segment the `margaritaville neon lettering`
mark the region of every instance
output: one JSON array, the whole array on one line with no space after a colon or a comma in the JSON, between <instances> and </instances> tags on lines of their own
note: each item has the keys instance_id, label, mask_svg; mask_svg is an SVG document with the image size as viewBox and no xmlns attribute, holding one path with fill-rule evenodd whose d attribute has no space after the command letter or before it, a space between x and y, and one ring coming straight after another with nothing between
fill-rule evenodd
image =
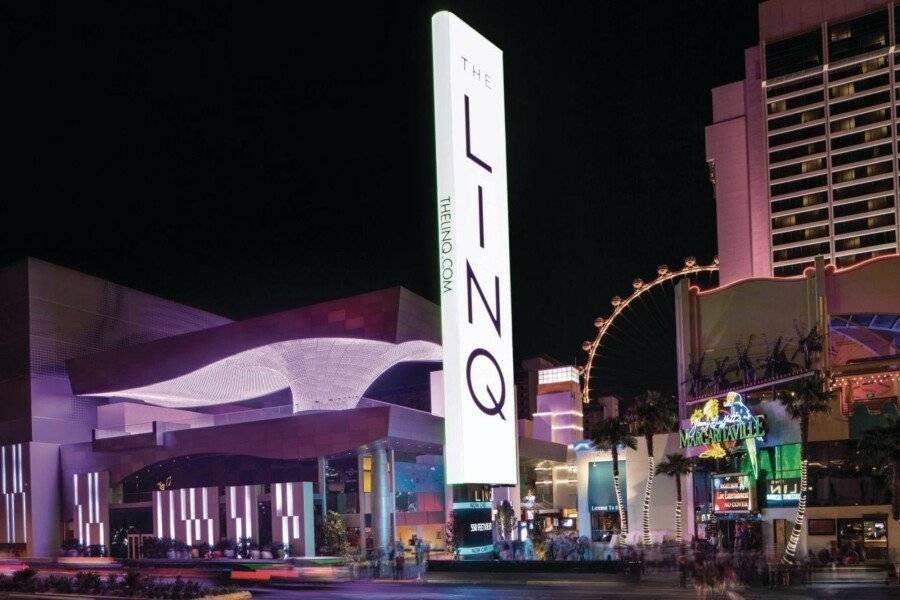
<instances>
[{"instance_id":1,"label":"margaritaville neon lettering","mask_svg":"<svg viewBox=\"0 0 900 600\"><path fill-rule=\"evenodd\" d=\"M734 397L729 397L725 404L731 410L726 414L718 414L717 410L712 414L707 410L700 411L706 414L700 418L692 419L692 424L690 428L680 430L680 444L682 448L705 446L756 438L762 438L765 434L765 415L754 415L749 412L738 394L733 394ZM707 404L714 403L717 409L718 405L718 400L710 400Z\"/></svg>"}]
</instances>

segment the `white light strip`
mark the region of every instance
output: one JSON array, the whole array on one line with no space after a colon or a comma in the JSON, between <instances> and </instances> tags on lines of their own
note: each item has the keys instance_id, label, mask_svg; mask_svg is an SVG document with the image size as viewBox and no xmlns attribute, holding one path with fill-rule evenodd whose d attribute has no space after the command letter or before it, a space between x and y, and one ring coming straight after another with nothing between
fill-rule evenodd
<instances>
[{"instance_id":1,"label":"white light strip","mask_svg":"<svg viewBox=\"0 0 900 600\"><path fill-rule=\"evenodd\" d=\"M18 489L17 491L21 493L24 492L23 479L22 456L22 445L18 443L18 470L17 468L18 476Z\"/></svg>"},{"instance_id":2,"label":"white light strip","mask_svg":"<svg viewBox=\"0 0 900 600\"><path fill-rule=\"evenodd\" d=\"M572 416L583 417L583 413L578 411L572 410L567 411L555 412L549 411L532 413L533 416L549 417L562 416Z\"/></svg>"},{"instance_id":3,"label":"white light strip","mask_svg":"<svg viewBox=\"0 0 900 600\"><path fill-rule=\"evenodd\" d=\"M286 500L287 508L287 514L291 516L295 515L294 514L293 497L293 487L292 483L286 483L286 490L287 496Z\"/></svg>"},{"instance_id":4,"label":"white light strip","mask_svg":"<svg viewBox=\"0 0 900 600\"><path fill-rule=\"evenodd\" d=\"M168 499L168 509L170 537L175 540L175 506L174 491L169 490Z\"/></svg>"},{"instance_id":5,"label":"white light strip","mask_svg":"<svg viewBox=\"0 0 900 600\"><path fill-rule=\"evenodd\" d=\"M565 430L570 429L579 431L583 431L583 427L576 425L565 425L563 426L552 426L551 429L555 431L556 430Z\"/></svg>"},{"instance_id":6,"label":"white light strip","mask_svg":"<svg viewBox=\"0 0 900 600\"><path fill-rule=\"evenodd\" d=\"M280 516L282 513L282 504L281 487L281 483L275 483L275 494L276 510L276 514Z\"/></svg>"},{"instance_id":7,"label":"white light strip","mask_svg":"<svg viewBox=\"0 0 900 600\"><path fill-rule=\"evenodd\" d=\"M157 501L156 504L156 520L157 526L156 533L157 537L161 538L164 537L163 523L162 496L162 491L156 491L155 493Z\"/></svg>"},{"instance_id":8,"label":"white light strip","mask_svg":"<svg viewBox=\"0 0 900 600\"><path fill-rule=\"evenodd\" d=\"M246 520L246 527L247 537L253 537L252 528L252 523L250 509L250 486L244 486L244 512Z\"/></svg>"}]
</instances>

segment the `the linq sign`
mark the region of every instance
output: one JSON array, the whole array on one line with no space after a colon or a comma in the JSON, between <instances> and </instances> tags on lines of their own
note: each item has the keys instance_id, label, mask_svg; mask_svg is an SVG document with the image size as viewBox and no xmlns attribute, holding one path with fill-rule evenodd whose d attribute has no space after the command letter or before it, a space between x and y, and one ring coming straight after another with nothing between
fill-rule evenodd
<instances>
[{"instance_id":1,"label":"the linq sign","mask_svg":"<svg viewBox=\"0 0 900 600\"><path fill-rule=\"evenodd\" d=\"M448 483L515 484L517 477L512 348L503 63L501 51L450 12L439 12L432 18L437 166L439 269L441 292L446 470Z\"/></svg>"}]
</instances>

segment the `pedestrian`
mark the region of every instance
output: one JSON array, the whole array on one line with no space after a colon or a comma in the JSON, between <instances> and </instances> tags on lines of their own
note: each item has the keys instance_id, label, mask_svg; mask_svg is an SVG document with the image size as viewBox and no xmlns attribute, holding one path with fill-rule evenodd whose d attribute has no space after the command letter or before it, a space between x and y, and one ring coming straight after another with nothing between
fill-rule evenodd
<instances>
[{"instance_id":1,"label":"pedestrian","mask_svg":"<svg viewBox=\"0 0 900 600\"><path fill-rule=\"evenodd\" d=\"M417 539L414 547L416 567L420 567L422 564L424 553L424 544L421 539Z\"/></svg>"},{"instance_id":2,"label":"pedestrian","mask_svg":"<svg viewBox=\"0 0 900 600\"><path fill-rule=\"evenodd\" d=\"M378 579L381 574L381 566L384 554L384 548L378 547L373 550L373 559L372 564L373 570L372 575L373 579Z\"/></svg>"},{"instance_id":3,"label":"pedestrian","mask_svg":"<svg viewBox=\"0 0 900 600\"><path fill-rule=\"evenodd\" d=\"M395 570L394 577L395 580L400 580L404 578L405 557L403 549L398 549L395 555L395 559L394 566Z\"/></svg>"}]
</instances>

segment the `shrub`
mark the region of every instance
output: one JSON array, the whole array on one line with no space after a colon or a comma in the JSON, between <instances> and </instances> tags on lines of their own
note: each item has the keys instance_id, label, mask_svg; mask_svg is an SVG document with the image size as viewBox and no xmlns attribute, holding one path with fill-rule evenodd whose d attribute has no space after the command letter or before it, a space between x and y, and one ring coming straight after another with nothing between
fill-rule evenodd
<instances>
[{"instance_id":1,"label":"shrub","mask_svg":"<svg viewBox=\"0 0 900 600\"><path fill-rule=\"evenodd\" d=\"M341 515L334 511L329 510L326 516L324 526L324 542L328 553L333 556L344 557L348 556L350 552L350 547L347 535L346 525Z\"/></svg>"},{"instance_id":2,"label":"shrub","mask_svg":"<svg viewBox=\"0 0 900 600\"><path fill-rule=\"evenodd\" d=\"M200 558L206 558L209 554L211 550L211 546L205 542L199 542L201 543L194 544L193 548L197 550Z\"/></svg>"},{"instance_id":3,"label":"shrub","mask_svg":"<svg viewBox=\"0 0 900 600\"><path fill-rule=\"evenodd\" d=\"M47 587L51 590L55 590L56 592L65 594L72 593L72 578L68 576L50 575L47 580Z\"/></svg>"},{"instance_id":4,"label":"shrub","mask_svg":"<svg viewBox=\"0 0 900 600\"><path fill-rule=\"evenodd\" d=\"M278 543L274 543L270 545L273 558L278 559L283 559L287 557L289 550L288 544Z\"/></svg>"},{"instance_id":5,"label":"shrub","mask_svg":"<svg viewBox=\"0 0 900 600\"><path fill-rule=\"evenodd\" d=\"M13 590L24 592L34 592L36 587L36 578L37 572L33 569L29 567L15 572L13 573L12 580Z\"/></svg>"},{"instance_id":6,"label":"shrub","mask_svg":"<svg viewBox=\"0 0 900 600\"><path fill-rule=\"evenodd\" d=\"M75 588L81 593L91 594L99 592L101 587L101 581L99 575L94 572L78 572L75 577Z\"/></svg>"},{"instance_id":7,"label":"shrub","mask_svg":"<svg viewBox=\"0 0 900 600\"><path fill-rule=\"evenodd\" d=\"M144 578L139 572L128 572L121 581L120 585L123 593L128 596L140 596L144 589Z\"/></svg>"}]
</instances>

